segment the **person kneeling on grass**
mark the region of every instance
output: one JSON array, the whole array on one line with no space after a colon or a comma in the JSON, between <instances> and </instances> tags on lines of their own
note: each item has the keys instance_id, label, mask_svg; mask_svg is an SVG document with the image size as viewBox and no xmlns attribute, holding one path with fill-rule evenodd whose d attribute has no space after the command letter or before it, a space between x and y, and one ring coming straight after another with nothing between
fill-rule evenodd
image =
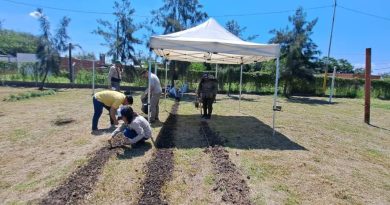
<instances>
[{"instance_id":1,"label":"person kneeling on grass","mask_svg":"<svg viewBox=\"0 0 390 205\"><path fill-rule=\"evenodd\" d=\"M109 141L111 147L117 146L117 141L123 141L123 144L134 144L138 142L142 142L152 137L152 131L148 121L143 117L134 112L130 106L124 106L121 110L121 116L124 123L114 131L111 135L112 138ZM124 137L121 140L120 133L123 133Z\"/></svg>"}]
</instances>

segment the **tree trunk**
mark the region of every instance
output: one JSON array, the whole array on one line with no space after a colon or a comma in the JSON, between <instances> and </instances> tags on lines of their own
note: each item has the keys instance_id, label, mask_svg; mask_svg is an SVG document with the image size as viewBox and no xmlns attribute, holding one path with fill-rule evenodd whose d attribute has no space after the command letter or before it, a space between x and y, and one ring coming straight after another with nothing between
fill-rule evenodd
<instances>
[{"instance_id":1,"label":"tree trunk","mask_svg":"<svg viewBox=\"0 0 390 205\"><path fill-rule=\"evenodd\" d=\"M49 69L46 69L45 75L43 79L39 88L39 90L43 90L46 79L49 71Z\"/></svg>"},{"instance_id":2,"label":"tree trunk","mask_svg":"<svg viewBox=\"0 0 390 205\"><path fill-rule=\"evenodd\" d=\"M289 88L291 85L290 79L286 79L284 82L284 86L283 95L288 98L290 97L290 91L289 89L291 88Z\"/></svg>"}]
</instances>

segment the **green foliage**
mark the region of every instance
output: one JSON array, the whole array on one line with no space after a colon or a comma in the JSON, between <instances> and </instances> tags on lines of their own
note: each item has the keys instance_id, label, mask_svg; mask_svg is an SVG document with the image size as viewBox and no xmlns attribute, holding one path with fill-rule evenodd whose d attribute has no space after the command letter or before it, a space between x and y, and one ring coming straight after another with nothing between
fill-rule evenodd
<instances>
[{"instance_id":1,"label":"green foliage","mask_svg":"<svg viewBox=\"0 0 390 205\"><path fill-rule=\"evenodd\" d=\"M43 89L44 84L47 78L49 72L56 74L60 73L59 72L60 56L60 52L64 52L67 48L67 42L69 39L66 28L67 28L70 22L70 19L66 17L63 17L60 22L59 28L57 30L55 37L53 37L50 31L50 22L48 21L48 17L44 14L42 9L38 8L37 11L39 14L39 20L42 32L39 38L38 45L36 53L38 58L40 62L38 68L39 73L43 78L39 89Z\"/></svg>"},{"instance_id":2,"label":"green foliage","mask_svg":"<svg viewBox=\"0 0 390 205\"><path fill-rule=\"evenodd\" d=\"M241 39L248 40L249 41L254 39L258 37L260 35L254 35L250 36L245 39L244 39L243 34L246 29L246 27L241 27L236 20L230 20L225 24L225 28L230 32Z\"/></svg>"},{"instance_id":3,"label":"green foliage","mask_svg":"<svg viewBox=\"0 0 390 205\"><path fill-rule=\"evenodd\" d=\"M16 56L16 53L35 53L37 48L38 42L38 37L35 36L31 34L9 30L0 30L0 54L7 54L11 55Z\"/></svg>"},{"instance_id":4,"label":"green foliage","mask_svg":"<svg viewBox=\"0 0 390 205\"><path fill-rule=\"evenodd\" d=\"M328 67L328 72L333 72L333 68L336 67L336 72L339 73L354 73L352 64L350 63L345 59L340 59L336 60L336 59L331 57L329 58ZM324 73L326 68L326 64L328 59L327 57L324 57L317 62L316 63L316 69L317 73Z\"/></svg>"},{"instance_id":5,"label":"green foliage","mask_svg":"<svg viewBox=\"0 0 390 205\"><path fill-rule=\"evenodd\" d=\"M142 27L133 23L133 18L135 11L131 6L130 0L121 0L119 1L115 1L113 9L114 9L113 15L115 16L115 23L111 23L110 21L99 19L97 21L99 25L97 29L92 32L104 38L106 42L105 46L108 46L109 50L107 53L108 56L113 56L114 61L120 59L121 61L132 60L138 64L138 59L137 61L135 50L133 46L135 44L141 44L142 41L134 37L134 33Z\"/></svg>"},{"instance_id":6,"label":"green foliage","mask_svg":"<svg viewBox=\"0 0 390 205\"><path fill-rule=\"evenodd\" d=\"M82 60L96 60L96 58L94 52L83 52L81 53L80 53L73 55L73 59L74 58Z\"/></svg>"},{"instance_id":7,"label":"green foliage","mask_svg":"<svg viewBox=\"0 0 390 205\"><path fill-rule=\"evenodd\" d=\"M57 93L53 90L45 90L43 91L32 91L24 93L20 93L16 95L14 94L9 95L9 97L4 98L3 101L6 101L11 102L23 100L32 98L44 96L49 95L54 95Z\"/></svg>"},{"instance_id":8,"label":"green foliage","mask_svg":"<svg viewBox=\"0 0 390 205\"><path fill-rule=\"evenodd\" d=\"M189 70L192 71L199 71L201 72L206 70L206 66L202 63L191 63L189 67Z\"/></svg>"},{"instance_id":9,"label":"green foliage","mask_svg":"<svg viewBox=\"0 0 390 205\"><path fill-rule=\"evenodd\" d=\"M193 26L207 18L207 14L200 10L204 7L196 0L190 0L186 1L176 0L164 0L164 4L161 8L152 11L153 18L152 19L151 24L153 24L164 29L164 34L176 32L189 28Z\"/></svg>"},{"instance_id":10,"label":"green foliage","mask_svg":"<svg viewBox=\"0 0 390 205\"><path fill-rule=\"evenodd\" d=\"M281 47L281 80L283 80L285 85L283 93L288 96L293 92L293 81L300 80L313 81L313 75L315 66L313 62L318 54L321 53L317 49L318 46L314 43L310 36L313 34L313 30L318 20L318 18L311 21L310 22L306 21L306 14L303 10L303 8L298 8L293 16L289 16L289 22L293 25L292 29L286 28L287 29L273 30L270 32L276 35L269 41L272 43L278 43Z\"/></svg>"}]
</instances>

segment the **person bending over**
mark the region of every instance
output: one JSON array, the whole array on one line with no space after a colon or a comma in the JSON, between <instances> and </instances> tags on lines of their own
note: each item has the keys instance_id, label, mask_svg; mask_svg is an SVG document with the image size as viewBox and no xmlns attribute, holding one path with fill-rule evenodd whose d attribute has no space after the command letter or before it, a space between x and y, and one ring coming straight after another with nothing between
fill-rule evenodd
<instances>
[{"instance_id":1,"label":"person bending over","mask_svg":"<svg viewBox=\"0 0 390 205\"><path fill-rule=\"evenodd\" d=\"M121 115L124 122L121 126L116 129L111 135L111 139L109 141L111 148L117 146L117 141L122 141L121 138L120 133L123 133L124 137L123 140L123 144L134 144L141 141L144 141L152 137L152 131L148 121L143 117L134 112L130 106L124 106L121 110Z\"/></svg>"},{"instance_id":2,"label":"person bending over","mask_svg":"<svg viewBox=\"0 0 390 205\"><path fill-rule=\"evenodd\" d=\"M116 118L115 113L116 115L116 111L122 104L125 105L132 105L133 103L133 97L130 95L125 95L122 93L116 91L106 90L105 91L101 91L96 93L93 97L94 113L92 121L92 134L93 134L98 131L98 122L101 115L103 111L103 108L105 108L109 111L110 121L112 127L116 125L118 125L118 121Z\"/></svg>"}]
</instances>

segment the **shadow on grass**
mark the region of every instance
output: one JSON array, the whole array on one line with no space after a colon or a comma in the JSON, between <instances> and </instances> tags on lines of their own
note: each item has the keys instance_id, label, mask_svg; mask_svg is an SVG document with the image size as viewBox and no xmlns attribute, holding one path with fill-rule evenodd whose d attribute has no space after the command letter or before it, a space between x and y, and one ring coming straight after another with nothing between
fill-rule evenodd
<instances>
[{"instance_id":1,"label":"shadow on grass","mask_svg":"<svg viewBox=\"0 0 390 205\"><path fill-rule=\"evenodd\" d=\"M123 153L117 153L117 158L120 159L130 159L136 157L143 156L146 152L152 148L151 142L145 142L143 143L138 143L130 147L126 146L122 146L122 147L124 151Z\"/></svg>"},{"instance_id":2,"label":"shadow on grass","mask_svg":"<svg viewBox=\"0 0 390 205\"><path fill-rule=\"evenodd\" d=\"M314 99L306 97L289 97L291 98L287 98L287 100L288 102L304 104L313 105L326 105L339 104L336 102L329 103L327 100L318 99Z\"/></svg>"},{"instance_id":3,"label":"shadow on grass","mask_svg":"<svg viewBox=\"0 0 390 205\"><path fill-rule=\"evenodd\" d=\"M389 131L390 133L390 129L385 128L381 127L371 124L369 124L369 126L380 129L387 131Z\"/></svg>"},{"instance_id":4,"label":"shadow on grass","mask_svg":"<svg viewBox=\"0 0 390 205\"><path fill-rule=\"evenodd\" d=\"M241 97L241 101L246 101L251 102L258 101L256 99L252 98L247 98ZM239 95L235 96L237 95L229 95L231 96L227 96L234 100L239 100Z\"/></svg>"},{"instance_id":5,"label":"shadow on grass","mask_svg":"<svg viewBox=\"0 0 390 205\"><path fill-rule=\"evenodd\" d=\"M210 127L214 131L218 129L219 133L215 133L223 141L224 147L243 149L259 149L282 150L307 150L304 147L292 141L286 136L278 132L277 131L273 137L273 132L272 128L256 118L251 116L224 116L214 115L211 120L207 121ZM203 148L208 146L208 142L199 132L201 121L198 115L177 115L177 122L178 126L176 131L174 143L176 148L195 148L199 147Z\"/></svg>"}]
</instances>

